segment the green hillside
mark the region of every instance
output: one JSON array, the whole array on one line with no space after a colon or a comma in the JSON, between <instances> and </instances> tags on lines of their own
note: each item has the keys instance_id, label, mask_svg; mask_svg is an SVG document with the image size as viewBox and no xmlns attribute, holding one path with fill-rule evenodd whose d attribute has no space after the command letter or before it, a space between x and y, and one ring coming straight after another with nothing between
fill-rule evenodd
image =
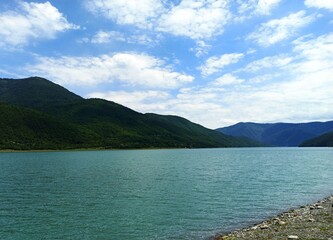
<instances>
[{"instance_id":1,"label":"green hillside","mask_svg":"<svg viewBox=\"0 0 333 240\"><path fill-rule=\"evenodd\" d=\"M49 105L57 105L62 103L75 101L79 100L83 100L80 96L76 95L64 88L42 78L36 77L30 77L32 78L20 79L0 79L0 101L10 103L10 104L36 108L42 108Z\"/></svg>"},{"instance_id":2,"label":"green hillside","mask_svg":"<svg viewBox=\"0 0 333 240\"><path fill-rule=\"evenodd\" d=\"M258 146L258 144L247 139L231 137L203 127L178 116L165 116L154 114L142 114L116 103L100 99L84 99L78 96L64 88L45 79L35 77L24 79L0 79L0 101L16 106L21 112L8 118L18 118L27 114L34 115L35 123L42 120L43 124L36 124L36 128L30 128L29 122L20 122L10 128L14 131L23 127L22 133L17 133L16 140L27 135L32 137L23 142L20 148L43 149L52 147L57 149L70 148L179 148L219 147ZM10 142L6 141L0 148L11 148ZM37 136L41 139L47 138L48 141L36 141ZM8 130L1 133L9 137ZM10 123L6 121L5 126ZM39 126L44 126L40 130ZM22 109L22 107L31 109Z\"/></svg>"},{"instance_id":3,"label":"green hillside","mask_svg":"<svg viewBox=\"0 0 333 240\"><path fill-rule=\"evenodd\" d=\"M304 147L333 147L333 131L328 133L327 133L315 138L308 140L304 142L299 146Z\"/></svg>"},{"instance_id":4,"label":"green hillside","mask_svg":"<svg viewBox=\"0 0 333 240\"><path fill-rule=\"evenodd\" d=\"M82 130L71 124L56 119L34 110L8 105L9 104L0 103L0 149L28 150L31 149L66 149L87 147L100 145L101 139L95 134L86 130Z\"/></svg>"}]
</instances>

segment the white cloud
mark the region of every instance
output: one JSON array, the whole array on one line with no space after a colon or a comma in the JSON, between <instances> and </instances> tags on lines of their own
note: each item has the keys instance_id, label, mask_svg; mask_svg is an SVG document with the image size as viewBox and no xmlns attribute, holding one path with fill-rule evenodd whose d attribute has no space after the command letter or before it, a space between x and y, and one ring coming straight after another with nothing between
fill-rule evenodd
<instances>
[{"instance_id":1,"label":"white cloud","mask_svg":"<svg viewBox=\"0 0 333 240\"><path fill-rule=\"evenodd\" d=\"M274 8L282 1L280 0L238 0L239 5L240 3L239 12L242 14L252 12L249 14L265 15L269 15Z\"/></svg>"},{"instance_id":2,"label":"white cloud","mask_svg":"<svg viewBox=\"0 0 333 240\"><path fill-rule=\"evenodd\" d=\"M123 34L119 32L113 31L101 31L103 30L99 31L91 38L91 43L98 44L111 43L109 42L116 41L124 41L126 40Z\"/></svg>"},{"instance_id":3,"label":"white cloud","mask_svg":"<svg viewBox=\"0 0 333 240\"><path fill-rule=\"evenodd\" d=\"M116 0L85 0L86 9L95 14L103 16L121 25L126 24L135 26L142 29L148 29L157 32L162 32L171 34L178 36L188 37L197 41L198 45L198 49L193 49L199 55L205 53L206 45L203 41L223 33L225 25L232 19L232 14L229 9L229 0L183 0L176 4L171 3L164 0L144 0L138 1Z\"/></svg>"},{"instance_id":4,"label":"white cloud","mask_svg":"<svg viewBox=\"0 0 333 240\"><path fill-rule=\"evenodd\" d=\"M333 76L333 33L329 34L323 35L315 39L310 40L306 41L299 40L294 42L295 46L294 51L300 55L301 61L297 62L294 66L294 71L299 74L319 73L322 74L327 73L328 76L330 72L332 76ZM327 77L330 79L333 79L333 77Z\"/></svg>"},{"instance_id":5,"label":"white cloud","mask_svg":"<svg viewBox=\"0 0 333 240\"><path fill-rule=\"evenodd\" d=\"M244 54L240 53L233 53L231 54L225 54L218 57L214 56L207 59L204 65L199 68L201 71L202 75L206 76L218 72L228 65L236 63L242 58L243 58Z\"/></svg>"},{"instance_id":6,"label":"white cloud","mask_svg":"<svg viewBox=\"0 0 333 240\"><path fill-rule=\"evenodd\" d=\"M327 10L333 11L333 1L329 0L305 0L305 4L307 7L324 8L329 9Z\"/></svg>"},{"instance_id":7,"label":"white cloud","mask_svg":"<svg viewBox=\"0 0 333 240\"><path fill-rule=\"evenodd\" d=\"M307 16L305 11L299 11L299 12L291 14L289 16L279 19L274 19L262 24L257 30L249 35L247 39L253 40L262 46L267 47L274 44L289 38L295 35L298 31L300 29L306 26L315 20L315 16L311 15Z\"/></svg>"},{"instance_id":8,"label":"white cloud","mask_svg":"<svg viewBox=\"0 0 333 240\"><path fill-rule=\"evenodd\" d=\"M270 14L271 10L277 6L281 1L282 0L259 0L258 3L258 8L257 6L256 11L260 14L266 14L264 15Z\"/></svg>"},{"instance_id":9,"label":"white cloud","mask_svg":"<svg viewBox=\"0 0 333 240\"><path fill-rule=\"evenodd\" d=\"M154 46L160 42L161 36L158 34L154 36L151 36L147 34L135 34L127 38L128 43L135 43L144 45L149 46L149 47Z\"/></svg>"},{"instance_id":10,"label":"white cloud","mask_svg":"<svg viewBox=\"0 0 333 240\"><path fill-rule=\"evenodd\" d=\"M129 24L134 25L138 27L145 28L151 28L155 18L159 15L164 8L161 0L142 0L138 1L118 0L86 0L85 4L87 9L94 14L101 15L107 18L112 20L118 24Z\"/></svg>"},{"instance_id":11,"label":"white cloud","mask_svg":"<svg viewBox=\"0 0 333 240\"><path fill-rule=\"evenodd\" d=\"M263 69L272 68L282 68L287 66L293 61L293 57L283 54L279 54L281 55L267 57L257 60L254 61L249 63L243 70L247 72L256 72Z\"/></svg>"},{"instance_id":12,"label":"white cloud","mask_svg":"<svg viewBox=\"0 0 333 240\"><path fill-rule=\"evenodd\" d=\"M185 36L197 40L210 38L220 34L224 31L224 27L231 18L231 13L229 12L227 0L200 0L202 1L194 0L182 0L179 5L175 6L168 12L161 16L157 28L160 31L170 33L177 36Z\"/></svg>"},{"instance_id":13,"label":"white cloud","mask_svg":"<svg viewBox=\"0 0 333 240\"><path fill-rule=\"evenodd\" d=\"M156 91L151 90L147 91L133 91L129 92L123 91L95 92L88 94L87 98L100 98L116 102L123 105L131 108L135 110L139 110L141 112L149 112L152 108L155 110L164 110L164 104L161 104L162 102L170 99L171 98L170 94L164 91Z\"/></svg>"},{"instance_id":14,"label":"white cloud","mask_svg":"<svg viewBox=\"0 0 333 240\"><path fill-rule=\"evenodd\" d=\"M33 74L46 77L64 85L81 85L92 86L104 83L108 83L118 81L126 85L156 88L174 88L193 81L193 77L185 74L173 71L170 66L167 66L164 61L148 55L132 53L118 53L113 55L104 55L97 57L72 57L64 56L60 58L38 57L36 65L30 65L26 66L26 70Z\"/></svg>"},{"instance_id":15,"label":"white cloud","mask_svg":"<svg viewBox=\"0 0 333 240\"><path fill-rule=\"evenodd\" d=\"M238 85L244 82L244 80L242 79L240 79L232 74L224 74L224 75L216 79L212 84L214 86L222 86Z\"/></svg>"},{"instance_id":16,"label":"white cloud","mask_svg":"<svg viewBox=\"0 0 333 240\"><path fill-rule=\"evenodd\" d=\"M249 79L248 82L251 85L261 84L268 81L274 80L274 79L279 77L282 75L278 73L272 73L274 74L269 74L257 75L254 77Z\"/></svg>"},{"instance_id":17,"label":"white cloud","mask_svg":"<svg viewBox=\"0 0 333 240\"><path fill-rule=\"evenodd\" d=\"M196 43L196 47L190 49L190 51L194 52L196 57L200 57L208 53L208 51L211 47L211 45L207 44L205 41L199 40Z\"/></svg>"},{"instance_id":18,"label":"white cloud","mask_svg":"<svg viewBox=\"0 0 333 240\"><path fill-rule=\"evenodd\" d=\"M174 114L182 116L208 127L215 128L232 124L242 121L267 122L301 122L317 120L330 120L333 116L333 42L333 33L308 40L300 39L294 42L292 61L287 55L279 55L257 61L250 69L255 70L256 76L242 79L231 74L227 74L207 85L180 89L174 94L155 91L151 93L134 92L120 93L117 99L117 92L112 92L110 100L116 100L141 112L154 112L162 114ZM262 69L271 68L270 74L266 74ZM265 80L265 85L257 83ZM266 66L264 62L272 62ZM280 74L284 74L282 82ZM139 103L134 103L137 98ZM279 81L275 81L277 77Z\"/></svg>"},{"instance_id":19,"label":"white cloud","mask_svg":"<svg viewBox=\"0 0 333 240\"><path fill-rule=\"evenodd\" d=\"M106 31L100 30L90 38L86 37L78 41L81 43L105 44L108 44L114 42L126 42L130 44L140 44L145 45L154 46L158 43L161 38L162 37L158 34L153 35L155 36L151 36L147 34L140 34L134 33L130 35L132 36L127 36L124 34L120 32L116 31Z\"/></svg>"},{"instance_id":20,"label":"white cloud","mask_svg":"<svg viewBox=\"0 0 333 240\"><path fill-rule=\"evenodd\" d=\"M0 13L0 20L1 24L0 33L0 47L17 47L27 45L31 40L38 39L50 39L55 38L57 33L66 31L66 30L79 28L79 27L68 22L66 18L49 2L41 3L37 3L19 2L19 9L16 11L9 11Z\"/></svg>"}]
</instances>

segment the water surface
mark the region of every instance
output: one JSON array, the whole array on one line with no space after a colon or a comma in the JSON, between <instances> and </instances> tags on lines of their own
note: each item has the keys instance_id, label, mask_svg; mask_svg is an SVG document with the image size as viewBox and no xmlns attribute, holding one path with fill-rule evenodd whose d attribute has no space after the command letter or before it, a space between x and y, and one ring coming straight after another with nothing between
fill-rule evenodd
<instances>
[{"instance_id":1,"label":"water surface","mask_svg":"<svg viewBox=\"0 0 333 240\"><path fill-rule=\"evenodd\" d=\"M0 153L0 239L206 239L215 234L253 223L293 207L317 200L333 193L333 148L244 148L240 149L153 150L103 151L5 153Z\"/></svg>"}]
</instances>

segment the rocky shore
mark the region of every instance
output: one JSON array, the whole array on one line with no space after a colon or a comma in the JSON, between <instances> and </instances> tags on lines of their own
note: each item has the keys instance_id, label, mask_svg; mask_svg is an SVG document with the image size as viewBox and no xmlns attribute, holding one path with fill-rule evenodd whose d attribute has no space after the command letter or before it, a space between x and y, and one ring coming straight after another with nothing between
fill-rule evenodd
<instances>
[{"instance_id":1,"label":"rocky shore","mask_svg":"<svg viewBox=\"0 0 333 240\"><path fill-rule=\"evenodd\" d=\"M331 196L315 203L285 212L275 217L263 222L250 227L235 231L225 235L217 236L213 239L218 240L265 240L271 239L274 240L289 240L293 239L308 240L333 240L333 196Z\"/></svg>"}]
</instances>

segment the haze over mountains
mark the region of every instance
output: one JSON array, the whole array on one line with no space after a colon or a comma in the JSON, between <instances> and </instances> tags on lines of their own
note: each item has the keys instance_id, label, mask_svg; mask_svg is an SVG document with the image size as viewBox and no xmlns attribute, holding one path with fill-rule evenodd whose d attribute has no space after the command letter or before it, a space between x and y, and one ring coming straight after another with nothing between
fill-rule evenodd
<instances>
[{"instance_id":1,"label":"haze over mountains","mask_svg":"<svg viewBox=\"0 0 333 240\"><path fill-rule=\"evenodd\" d=\"M333 130L333 121L329 121L327 122L321 122L299 123L274 123L270 124L250 123L240 123L227 127L216 129L225 134L232 136L241 136L249 138L253 140L258 141L268 146L290 146L288 147L297 146L329 146L329 141L333 142L333 134L326 135L322 138L316 140L313 142L309 140L316 138ZM307 142L303 144L306 140Z\"/></svg>"},{"instance_id":2,"label":"haze over mountains","mask_svg":"<svg viewBox=\"0 0 333 240\"><path fill-rule=\"evenodd\" d=\"M211 130L177 116L165 116L154 114L142 114L116 103L100 99L85 99L71 92L64 88L45 79L37 77L23 79L0 79L0 121L1 125L0 138L0 149L62 149L85 148L105 148L109 149L116 148L189 148L212 147L233 147L260 146L256 142L243 138L228 136L217 131Z\"/></svg>"}]
</instances>

